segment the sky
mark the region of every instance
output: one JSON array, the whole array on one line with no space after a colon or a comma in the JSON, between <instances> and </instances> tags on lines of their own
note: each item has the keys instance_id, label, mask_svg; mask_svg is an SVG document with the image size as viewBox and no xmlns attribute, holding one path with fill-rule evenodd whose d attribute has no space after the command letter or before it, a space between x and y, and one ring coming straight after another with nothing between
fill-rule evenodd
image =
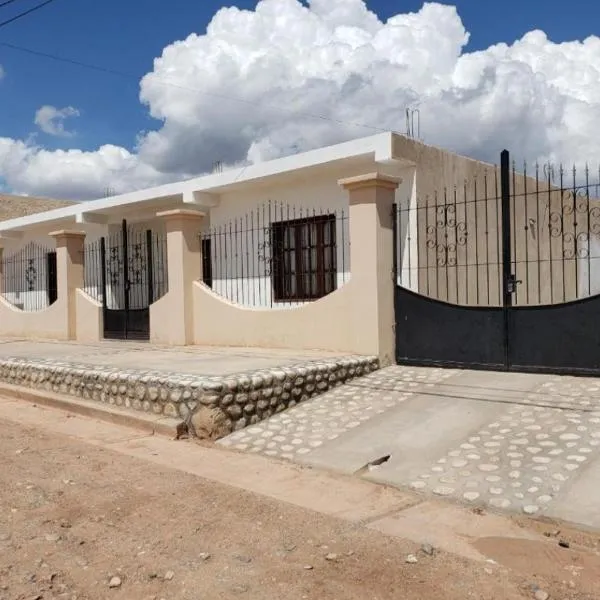
<instances>
[{"instance_id":1,"label":"sky","mask_svg":"<svg viewBox=\"0 0 600 600\"><path fill-rule=\"evenodd\" d=\"M217 160L228 167L269 159L386 130L405 130L405 108L419 107L423 141L493 162L505 146L530 160L599 161L600 137L594 132L600 116L600 6L578 0L565 5L554 0L503 1L461 0L446 4L401 0L234 0L224 5L222 0L56 0L40 10L0 28L0 181L5 189L19 193L85 200L190 177L209 171ZM0 9L0 23L37 4L42 0L17 0ZM3 43L101 67L96 70L16 50Z\"/></svg>"}]
</instances>

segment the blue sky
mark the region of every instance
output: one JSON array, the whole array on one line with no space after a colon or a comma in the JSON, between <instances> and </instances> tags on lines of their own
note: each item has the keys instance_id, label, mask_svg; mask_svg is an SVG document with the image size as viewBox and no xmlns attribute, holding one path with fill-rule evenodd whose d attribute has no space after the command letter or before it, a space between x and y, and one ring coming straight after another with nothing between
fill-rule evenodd
<instances>
[{"instance_id":1,"label":"blue sky","mask_svg":"<svg viewBox=\"0 0 600 600\"><path fill-rule=\"evenodd\" d=\"M503 4L482 0L457 0L452 4L424 4L417 0L367 0L367 5L383 22L395 15L393 25L382 25L365 10L362 0L312 0L311 11L301 10L297 0L263 0L257 13L222 12L207 36L206 29L224 0L55 0L45 8L0 29L0 62L5 74L0 80L0 185L14 192L80 199L95 198L109 188L119 193L205 173L218 161L229 167L273 158L391 129L403 132L405 108L419 106L423 118L422 141L492 162L503 147L516 148L529 160L599 161L600 139L593 134L600 119L600 38L584 39L599 32L600 7L574 0L567 5L551 0L504 0ZM1 44L12 44L126 73L117 76L16 51ZM43 0L16 0L0 10L1 22ZM76 135L57 135L57 109L78 113L63 120L66 130ZM255 11L257 0L236 0L234 7ZM140 100L140 79L149 73L142 90L157 119ZM493 44L520 42L506 50L490 49ZM183 45L173 45L193 33L201 36ZM169 55L156 67L153 62L169 46ZM464 29L470 33L470 43L463 49ZM547 35L523 36L536 28Z\"/></svg>"},{"instance_id":2,"label":"blue sky","mask_svg":"<svg viewBox=\"0 0 600 600\"><path fill-rule=\"evenodd\" d=\"M83 149L92 149L103 143L112 143L131 148L139 131L158 127L159 123L149 117L138 99L139 79L152 68L152 62L165 46L194 32L202 33L213 15L224 3L219 0L57 0L53 4L0 30L0 40L130 73L136 76L130 79L117 77L59 63L0 47L0 62L7 73L0 87L0 136L23 138L36 130L33 121L34 113L41 105L76 106L82 113L75 123L78 134L75 138L63 139L39 133L37 140L50 148L76 146ZM480 0L457 0L454 4L471 36L468 49L483 49L497 42L512 42L531 29L542 28L553 41L580 39L600 31L600 7L583 0L572 0L566 5L553 0L506 0L499 2ZM418 10L423 3L415 0L369 0L368 6L383 18L398 13ZM34 4L38 0L21 0L0 10L1 21ZM257 1L237 0L233 3L240 8L254 9Z\"/></svg>"}]
</instances>

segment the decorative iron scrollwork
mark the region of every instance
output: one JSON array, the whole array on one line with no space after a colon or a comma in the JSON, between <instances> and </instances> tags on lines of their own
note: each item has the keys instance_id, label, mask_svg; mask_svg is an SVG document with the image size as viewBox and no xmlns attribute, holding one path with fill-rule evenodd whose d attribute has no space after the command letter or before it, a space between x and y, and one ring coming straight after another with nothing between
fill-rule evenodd
<instances>
[{"instance_id":1,"label":"decorative iron scrollwork","mask_svg":"<svg viewBox=\"0 0 600 600\"><path fill-rule=\"evenodd\" d=\"M600 207L596 206L596 207L590 209L589 214L589 232L596 235L600 235Z\"/></svg>"},{"instance_id":2,"label":"decorative iron scrollwork","mask_svg":"<svg viewBox=\"0 0 600 600\"><path fill-rule=\"evenodd\" d=\"M129 283L133 285L139 285L144 283L144 275L147 269L146 260L146 253L144 250L144 244L140 243L131 244L131 250L128 259L128 275Z\"/></svg>"},{"instance_id":3,"label":"decorative iron scrollwork","mask_svg":"<svg viewBox=\"0 0 600 600\"><path fill-rule=\"evenodd\" d=\"M589 254L588 244L589 238L587 232L579 232L576 237L573 233L569 232L563 235L563 257L566 259L583 258L587 258Z\"/></svg>"},{"instance_id":4,"label":"decorative iron scrollwork","mask_svg":"<svg viewBox=\"0 0 600 600\"><path fill-rule=\"evenodd\" d=\"M30 292L35 291L36 287L38 272L37 274L36 260L30 257L27 261L27 265L25 271L25 277L26 289Z\"/></svg>"},{"instance_id":5,"label":"decorative iron scrollwork","mask_svg":"<svg viewBox=\"0 0 600 600\"><path fill-rule=\"evenodd\" d=\"M590 207L590 201L587 188L568 190L563 193L560 210L549 212L548 230L551 238L560 238L562 245L562 254L564 259L588 258L589 254L589 244L590 234L600 235L600 207Z\"/></svg>"},{"instance_id":6,"label":"decorative iron scrollwork","mask_svg":"<svg viewBox=\"0 0 600 600\"><path fill-rule=\"evenodd\" d=\"M457 265L457 250L459 246L465 246L467 242L468 231L465 221L457 221L455 205L436 206L435 225L428 226L426 230L427 234L426 245L428 249L435 251L437 265L443 267Z\"/></svg>"},{"instance_id":7,"label":"decorative iron scrollwork","mask_svg":"<svg viewBox=\"0 0 600 600\"><path fill-rule=\"evenodd\" d=\"M121 254L121 250L120 246L111 246L108 250L107 262L106 267L107 277L111 284L111 285L116 287L121 282L121 278L123 262Z\"/></svg>"},{"instance_id":8,"label":"decorative iron scrollwork","mask_svg":"<svg viewBox=\"0 0 600 600\"><path fill-rule=\"evenodd\" d=\"M272 246L271 231L270 227L262 227L263 235L263 240L258 243L258 261L264 265L264 275L269 277L272 273L272 260L273 252Z\"/></svg>"},{"instance_id":9,"label":"decorative iron scrollwork","mask_svg":"<svg viewBox=\"0 0 600 600\"><path fill-rule=\"evenodd\" d=\"M37 311L48 307L55 299L52 295L56 295L56 272L51 261L55 248L48 248L31 241L17 251L9 254L4 254L1 259L0 274L2 281L1 295L10 303L25 311Z\"/></svg>"}]
</instances>

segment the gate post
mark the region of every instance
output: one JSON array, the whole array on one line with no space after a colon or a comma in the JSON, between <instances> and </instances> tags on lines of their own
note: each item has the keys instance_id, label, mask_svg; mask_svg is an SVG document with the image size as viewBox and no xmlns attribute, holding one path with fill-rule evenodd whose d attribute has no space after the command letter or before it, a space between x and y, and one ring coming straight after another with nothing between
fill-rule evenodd
<instances>
[{"instance_id":1,"label":"gate post","mask_svg":"<svg viewBox=\"0 0 600 600\"><path fill-rule=\"evenodd\" d=\"M401 182L400 178L374 172L360 176L343 179L338 182L349 194L350 259L352 295L352 327L354 331L356 351L365 354L377 355L383 365L393 364L395 358L394 271L393 210L396 189Z\"/></svg>"},{"instance_id":2,"label":"gate post","mask_svg":"<svg viewBox=\"0 0 600 600\"><path fill-rule=\"evenodd\" d=\"M57 301L64 304L64 329L65 339L74 340L77 336L77 317L76 313L77 289L84 287L84 244L86 233L82 231L59 230L48 234L55 239L57 270Z\"/></svg>"},{"instance_id":3,"label":"gate post","mask_svg":"<svg viewBox=\"0 0 600 600\"><path fill-rule=\"evenodd\" d=\"M510 365L510 311L513 301L513 294L515 282L515 278L512 273L511 256L512 251L511 246L511 207L510 178L510 156L507 150L501 151L501 171L500 175L501 191L501 221L502 243L502 282L504 325L504 365L505 369L509 369Z\"/></svg>"},{"instance_id":4,"label":"gate post","mask_svg":"<svg viewBox=\"0 0 600 600\"><path fill-rule=\"evenodd\" d=\"M189 345L194 343L193 282L199 278L201 261L200 226L205 214L199 211L184 209L177 209L157 213L157 217L164 219L167 235L167 253L168 291L164 296L150 306L150 338L152 342L170 345Z\"/></svg>"}]
</instances>

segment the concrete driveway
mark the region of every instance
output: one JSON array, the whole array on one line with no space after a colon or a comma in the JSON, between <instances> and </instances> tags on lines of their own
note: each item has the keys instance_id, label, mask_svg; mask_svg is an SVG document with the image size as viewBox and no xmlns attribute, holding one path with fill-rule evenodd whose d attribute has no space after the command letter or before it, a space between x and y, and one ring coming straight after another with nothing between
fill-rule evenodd
<instances>
[{"instance_id":1,"label":"concrete driveway","mask_svg":"<svg viewBox=\"0 0 600 600\"><path fill-rule=\"evenodd\" d=\"M600 529L600 380L585 378L414 368L395 366L371 374L224 439L219 443L238 449L350 473L359 473L374 480L478 505L485 505L498 509L559 518ZM389 455L389 459L377 466L367 465Z\"/></svg>"}]
</instances>

